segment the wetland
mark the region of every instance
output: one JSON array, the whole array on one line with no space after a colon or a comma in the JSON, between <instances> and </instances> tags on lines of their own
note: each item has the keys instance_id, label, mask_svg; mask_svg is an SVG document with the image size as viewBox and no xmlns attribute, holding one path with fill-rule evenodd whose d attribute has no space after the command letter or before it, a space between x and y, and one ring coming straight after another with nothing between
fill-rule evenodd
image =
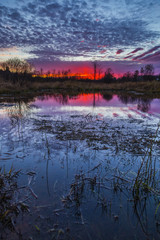
<instances>
[{"instance_id":1,"label":"wetland","mask_svg":"<svg viewBox=\"0 0 160 240\"><path fill-rule=\"evenodd\" d=\"M32 96L15 96L4 94L0 96L0 191L1 195L0 222L0 239L65 239L88 240L93 239L98 240L102 239L119 240L144 240L148 239L153 240L159 239L160 235L160 181L160 136L159 132L160 114L160 99L146 96L142 94L128 94L105 92L72 94L62 93L43 93Z\"/></svg>"}]
</instances>

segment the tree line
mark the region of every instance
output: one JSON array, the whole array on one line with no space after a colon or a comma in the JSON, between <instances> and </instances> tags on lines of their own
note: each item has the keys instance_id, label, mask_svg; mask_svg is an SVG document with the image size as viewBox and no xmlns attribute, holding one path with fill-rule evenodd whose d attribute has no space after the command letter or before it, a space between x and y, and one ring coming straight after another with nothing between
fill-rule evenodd
<instances>
[{"instance_id":1,"label":"tree line","mask_svg":"<svg viewBox=\"0 0 160 240\"><path fill-rule=\"evenodd\" d=\"M57 74L55 69L53 69L53 73L52 74L49 70L48 72L44 74L42 67L40 71L41 72L37 72L33 66L33 65L28 62L24 60L21 60L17 58L13 58L6 61L0 64L0 75L3 75L4 80L10 80L14 82L18 81L29 80L33 80L33 76L37 78L37 80L42 80L40 79L44 76L49 80L54 80L52 79L61 80L66 80L70 79L74 80L78 79L80 80L85 79L80 77L72 75L70 69L66 70L58 71ZM102 81L107 83L124 82L130 82L147 81L151 81L156 79L160 80L160 76L155 76L154 73L154 67L152 64L148 64L143 67L140 68L140 70L136 70L132 73L133 72L127 72L117 79L115 78L115 74L111 68L106 68L108 69L104 70L99 62L95 61L91 63L93 67L92 80L97 81ZM86 78L87 81L90 78Z\"/></svg>"},{"instance_id":2,"label":"tree line","mask_svg":"<svg viewBox=\"0 0 160 240\"><path fill-rule=\"evenodd\" d=\"M133 73L129 71L125 73L120 77L118 79L114 77L116 76L111 68L107 68L104 72L104 74L100 63L96 62L93 62L93 64L94 80L101 80L107 83L120 82L131 82L146 81L150 81L154 80L158 78L160 81L160 74L159 76L155 76L154 73L154 68L153 64L148 64L143 67L140 68L140 70L135 70ZM101 74L103 73L103 75ZM98 75L99 73L99 77Z\"/></svg>"}]
</instances>

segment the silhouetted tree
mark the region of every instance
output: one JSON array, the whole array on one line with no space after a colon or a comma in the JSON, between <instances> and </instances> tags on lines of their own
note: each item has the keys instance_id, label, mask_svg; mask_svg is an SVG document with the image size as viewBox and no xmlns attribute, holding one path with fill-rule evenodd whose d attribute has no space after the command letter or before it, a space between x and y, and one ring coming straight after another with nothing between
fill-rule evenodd
<instances>
[{"instance_id":1,"label":"silhouetted tree","mask_svg":"<svg viewBox=\"0 0 160 240\"><path fill-rule=\"evenodd\" d=\"M154 66L151 64L147 64L145 67L144 74L148 76L154 75Z\"/></svg>"},{"instance_id":2,"label":"silhouetted tree","mask_svg":"<svg viewBox=\"0 0 160 240\"><path fill-rule=\"evenodd\" d=\"M98 65L97 61L95 61L92 63L93 65L94 74L93 75L95 81L97 77L97 63Z\"/></svg>"},{"instance_id":3,"label":"silhouetted tree","mask_svg":"<svg viewBox=\"0 0 160 240\"><path fill-rule=\"evenodd\" d=\"M59 69L58 72L58 77L60 77L61 73Z\"/></svg>"},{"instance_id":4,"label":"silhouetted tree","mask_svg":"<svg viewBox=\"0 0 160 240\"><path fill-rule=\"evenodd\" d=\"M144 74L144 68L142 66L140 70L141 76L145 75Z\"/></svg>"},{"instance_id":5,"label":"silhouetted tree","mask_svg":"<svg viewBox=\"0 0 160 240\"><path fill-rule=\"evenodd\" d=\"M135 82L136 81L138 80L139 72L137 69L134 73L133 77Z\"/></svg>"},{"instance_id":6,"label":"silhouetted tree","mask_svg":"<svg viewBox=\"0 0 160 240\"><path fill-rule=\"evenodd\" d=\"M124 75L125 80L128 82L128 81L132 81L133 77L132 73L128 71L128 73L127 71Z\"/></svg>"},{"instance_id":7,"label":"silhouetted tree","mask_svg":"<svg viewBox=\"0 0 160 240\"><path fill-rule=\"evenodd\" d=\"M112 100L113 96L114 95L106 93L102 95L103 99L106 99L104 100L108 101Z\"/></svg>"},{"instance_id":8,"label":"silhouetted tree","mask_svg":"<svg viewBox=\"0 0 160 240\"><path fill-rule=\"evenodd\" d=\"M137 109L143 112L148 112L150 108L151 100L152 99L140 99L139 103L138 104Z\"/></svg>"},{"instance_id":9,"label":"silhouetted tree","mask_svg":"<svg viewBox=\"0 0 160 240\"><path fill-rule=\"evenodd\" d=\"M21 60L17 58L13 58L8 60L7 61L2 63L1 66L2 70L6 70L7 68L10 72L23 73L29 73L33 72L33 66L31 64L24 60Z\"/></svg>"},{"instance_id":10,"label":"silhouetted tree","mask_svg":"<svg viewBox=\"0 0 160 240\"><path fill-rule=\"evenodd\" d=\"M48 78L49 77L50 77L51 72L49 70L47 73Z\"/></svg>"},{"instance_id":11,"label":"silhouetted tree","mask_svg":"<svg viewBox=\"0 0 160 240\"><path fill-rule=\"evenodd\" d=\"M108 83L112 82L114 78L114 74L111 68L108 68L105 73L104 76L104 81Z\"/></svg>"}]
</instances>

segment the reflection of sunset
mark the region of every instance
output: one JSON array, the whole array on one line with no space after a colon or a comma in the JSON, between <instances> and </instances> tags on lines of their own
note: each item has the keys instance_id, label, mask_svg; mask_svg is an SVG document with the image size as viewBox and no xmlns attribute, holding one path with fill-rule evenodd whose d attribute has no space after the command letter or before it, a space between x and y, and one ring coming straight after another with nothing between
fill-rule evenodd
<instances>
[{"instance_id":1,"label":"reflection of sunset","mask_svg":"<svg viewBox=\"0 0 160 240\"><path fill-rule=\"evenodd\" d=\"M80 107L82 109L89 107L101 109L102 107L106 114L107 109L112 108L112 114L114 113L114 117L117 117L118 112L115 112L115 108L119 108L121 113L125 114L129 114L128 117L131 118L133 114L136 114L137 116L145 114L148 112L150 114L158 114L160 113L159 104L159 100L157 99L152 100L139 97L135 98L129 97L131 96L119 95L113 95L109 92L105 92L104 94L99 93L95 93L81 94L73 96L74 95L70 96L66 94L57 94L49 96L50 95L48 95L41 97L36 98L34 104L36 106L39 108L50 109L50 111L61 108L62 106L67 107L67 106L75 109ZM147 115L144 116L148 117Z\"/></svg>"},{"instance_id":2,"label":"reflection of sunset","mask_svg":"<svg viewBox=\"0 0 160 240\"><path fill-rule=\"evenodd\" d=\"M72 106L93 106L95 103L97 107L98 106L108 106L114 104L116 105L120 103L119 102L117 95L103 94L105 95L103 95L99 93L90 93L86 94L82 94L75 96L62 95L56 94L53 96L47 96L42 100L41 98L37 98L35 103L39 106L40 106L43 101L43 106L58 106L64 104L62 103ZM63 102L63 99L65 99L65 102Z\"/></svg>"}]
</instances>

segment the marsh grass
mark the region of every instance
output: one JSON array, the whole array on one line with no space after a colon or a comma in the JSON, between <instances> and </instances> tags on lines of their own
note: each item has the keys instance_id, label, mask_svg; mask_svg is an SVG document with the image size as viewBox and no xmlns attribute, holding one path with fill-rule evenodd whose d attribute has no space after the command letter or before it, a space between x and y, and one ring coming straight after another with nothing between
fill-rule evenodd
<instances>
[{"instance_id":1,"label":"marsh grass","mask_svg":"<svg viewBox=\"0 0 160 240\"><path fill-rule=\"evenodd\" d=\"M0 203L1 201L0 210L0 224L3 225L4 228L8 228L11 230L15 230L14 219L14 217L18 215L21 211L27 211L28 209L27 205L20 201L17 201L16 196L16 194L19 190L17 182L17 179L20 173L20 171L14 171L12 167L8 173L4 170L0 169Z\"/></svg>"},{"instance_id":2,"label":"marsh grass","mask_svg":"<svg viewBox=\"0 0 160 240\"><path fill-rule=\"evenodd\" d=\"M78 213L81 220L81 224L85 224L81 211L82 205L87 204L88 199L92 197L96 200L97 206L101 208L107 215L110 212L114 213L114 210L112 206L112 200L111 195L114 194L118 196L122 194L125 198L132 206L134 210L134 214L142 230L147 237L149 237L149 231L148 224L150 220L147 213L150 201L154 201L153 202L152 210L153 209L152 215L155 216L155 222L157 227L160 224L158 212L160 206L159 199L160 195L159 186L160 186L156 166L158 160L157 156L154 156L154 147L157 142L159 135L159 125L155 133L151 138L146 151L143 153L143 157L137 170L131 174L131 170L128 170L128 172L123 172L116 168L110 169L109 172L106 172L103 164L99 164L87 172L83 171L75 175L69 191L67 195L62 198L62 201L65 207L74 209L76 214ZM119 215L114 215L113 217L115 221L119 220Z\"/></svg>"},{"instance_id":3,"label":"marsh grass","mask_svg":"<svg viewBox=\"0 0 160 240\"><path fill-rule=\"evenodd\" d=\"M98 116L92 117L91 115L81 116L75 116L79 120L79 124L70 121L34 120L34 131L42 132L44 141L46 166L46 173L48 193L49 193L48 174L49 163L52 158L51 142L49 136L54 134L56 140L60 140L64 144L68 142L73 143L74 151L78 154L80 154L79 145L82 141L86 141L85 147L91 151L94 150L98 151L110 149L114 146L114 154L117 154L122 151L143 155L142 160L135 174L132 178L129 178L127 172L123 172L116 169L110 169L105 173L105 165L104 161L91 169L83 172L81 171L75 175L68 194L61 199L65 207L70 208L76 205L76 214L80 217L82 226L85 222L85 221L80 210L82 204L85 204L87 198L91 195L96 199L97 206L100 206L104 212L111 211L112 202L110 201L108 196L111 193L118 194L129 192L129 196L132 196L131 202L133 203L135 213L145 232L145 228L143 225L143 219L141 217L147 207L146 203L150 193L153 195L159 196L158 184L156 177L156 158L153 157L154 147L158 143L157 139L159 128L159 126L154 137L150 137L147 132L145 136L146 138L142 139L142 131L138 136L136 131L133 136L128 132L124 132L124 129L115 128L115 126L110 127L109 124L104 121L97 120ZM1 223L5 228L9 228L12 230L16 230L14 219L25 209L26 211L28 207L24 207L23 201L18 202L15 197L17 192L20 190L17 183L20 172L15 172L12 167L9 172L1 171L1 176L7 188L4 188L4 193L10 194L10 199L6 200L6 208L2 215L2 219ZM63 238L65 231L55 227L50 229L49 232L54 233L55 237L54 239L59 239ZM27 187L31 195L35 198L37 197L31 188ZM35 224L35 228L39 235L41 231L41 227ZM114 215L115 222L119 219L118 215ZM157 203L156 215L160 204ZM109 193L106 198L106 192L110 192ZM147 151L145 151L147 145L148 147ZM28 175L32 175L35 173L31 173ZM6 220L9 216L10 220ZM142 144L140 141L144 140ZM11 112L10 115L14 115Z\"/></svg>"},{"instance_id":4,"label":"marsh grass","mask_svg":"<svg viewBox=\"0 0 160 240\"><path fill-rule=\"evenodd\" d=\"M15 171L12 166L8 172L4 169L0 168L0 238L3 239L10 239L10 232L12 232L15 234L20 237L21 233L17 227L17 220L20 215L27 213L29 213L29 209L28 200L33 197L31 196L36 196L31 187L29 182L28 185L24 186L19 186L18 182L19 178L22 173L19 169L19 171Z\"/></svg>"},{"instance_id":5,"label":"marsh grass","mask_svg":"<svg viewBox=\"0 0 160 240\"><path fill-rule=\"evenodd\" d=\"M31 78L28 82L27 80L23 81L19 80L14 83L10 81L5 81L1 76L0 81L0 93L20 93L25 92L23 93L30 92L38 92L50 90L51 91L61 91L66 90L69 92L91 92L108 90L113 91L123 91L127 92L130 91L134 91L142 93L146 93L149 95L154 95L152 94L159 96L160 94L160 82L158 81L136 82L123 82L111 83L109 84L102 81L82 80L70 80L72 79L64 80L41 79Z\"/></svg>"},{"instance_id":6,"label":"marsh grass","mask_svg":"<svg viewBox=\"0 0 160 240\"><path fill-rule=\"evenodd\" d=\"M140 191L144 193L152 192L156 194L160 194L159 190L156 189L156 180L155 182L156 174L156 158L153 158L153 147L156 141L157 136L158 138L159 129L160 125L159 124L155 134L152 139L150 143L150 145L147 150L143 157L134 182L133 189L133 194L134 200L139 200L140 198Z\"/></svg>"}]
</instances>

